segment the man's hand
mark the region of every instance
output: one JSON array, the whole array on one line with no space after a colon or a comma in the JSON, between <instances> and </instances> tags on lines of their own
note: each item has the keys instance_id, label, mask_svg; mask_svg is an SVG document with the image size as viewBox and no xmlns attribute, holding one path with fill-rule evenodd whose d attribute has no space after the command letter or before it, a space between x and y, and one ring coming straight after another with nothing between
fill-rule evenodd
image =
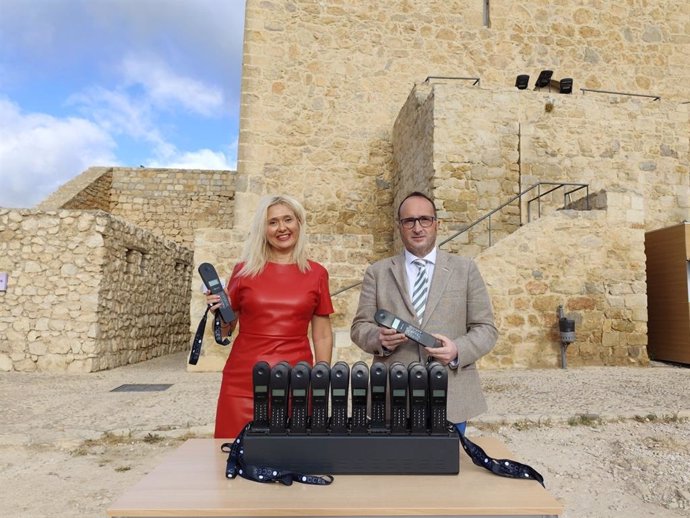
<instances>
[{"instance_id":1,"label":"man's hand","mask_svg":"<svg viewBox=\"0 0 690 518\"><path fill-rule=\"evenodd\" d=\"M379 337L380 342L384 350L391 352L408 340L406 336L402 333L400 333L393 329L385 328L380 328Z\"/></svg>"},{"instance_id":2,"label":"man's hand","mask_svg":"<svg viewBox=\"0 0 690 518\"><path fill-rule=\"evenodd\" d=\"M458 357L458 349L456 344L452 340L445 336L440 334L432 334L442 345L441 347L425 348L426 352L443 365L447 365Z\"/></svg>"}]
</instances>

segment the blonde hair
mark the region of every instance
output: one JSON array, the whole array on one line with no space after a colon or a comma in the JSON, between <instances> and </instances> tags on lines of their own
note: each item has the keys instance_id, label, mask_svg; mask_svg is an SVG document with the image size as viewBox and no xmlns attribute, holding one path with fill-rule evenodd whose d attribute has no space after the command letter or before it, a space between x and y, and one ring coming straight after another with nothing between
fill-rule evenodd
<instances>
[{"instance_id":1,"label":"blonde hair","mask_svg":"<svg viewBox=\"0 0 690 518\"><path fill-rule=\"evenodd\" d=\"M266 238L268 208L280 203L290 209L297 219L300 231L291 257L292 262L296 263L301 272L308 271L310 267L307 259L306 246L306 212L302 205L295 199L286 195L273 195L263 197L260 201L252 221L248 238L245 243L241 259L245 263L237 275L244 276L255 276L262 272L270 258L270 246Z\"/></svg>"}]
</instances>

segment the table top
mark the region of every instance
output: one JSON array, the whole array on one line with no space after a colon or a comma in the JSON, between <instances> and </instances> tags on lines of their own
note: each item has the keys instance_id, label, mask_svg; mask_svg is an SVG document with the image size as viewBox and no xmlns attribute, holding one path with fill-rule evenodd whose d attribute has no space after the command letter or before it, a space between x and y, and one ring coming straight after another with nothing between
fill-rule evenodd
<instances>
[{"instance_id":1,"label":"table top","mask_svg":"<svg viewBox=\"0 0 690 518\"><path fill-rule=\"evenodd\" d=\"M215 439L190 439L169 455L158 466L111 504L107 511L108 516L152 517L283 516L549 516L559 516L564 507L536 481L505 478L474 465L461 448L460 475L336 475L331 486L264 484L238 478L231 480L225 478L226 453L221 452L220 447L225 440ZM474 441L494 458L515 458L498 439L482 437Z\"/></svg>"}]
</instances>

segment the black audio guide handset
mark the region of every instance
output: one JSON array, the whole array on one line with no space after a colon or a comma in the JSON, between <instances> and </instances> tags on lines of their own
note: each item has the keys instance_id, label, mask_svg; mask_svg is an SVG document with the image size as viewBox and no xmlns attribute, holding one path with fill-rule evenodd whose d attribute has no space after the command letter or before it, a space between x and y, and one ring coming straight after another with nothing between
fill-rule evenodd
<instances>
[{"instance_id":1,"label":"black audio guide handset","mask_svg":"<svg viewBox=\"0 0 690 518\"><path fill-rule=\"evenodd\" d=\"M370 382L371 414L370 429L371 432L379 432L386 431L386 387L388 380L386 363L378 362L373 362L370 371Z\"/></svg>"},{"instance_id":2,"label":"black audio guide handset","mask_svg":"<svg viewBox=\"0 0 690 518\"><path fill-rule=\"evenodd\" d=\"M348 397L349 377L349 367L347 363L339 360L331 369L331 405L330 432L337 434L346 434L347 430Z\"/></svg>"},{"instance_id":3,"label":"black audio guide handset","mask_svg":"<svg viewBox=\"0 0 690 518\"><path fill-rule=\"evenodd\" d=\"M447 422L447 403L448 375L447 368L438 362L432 362L427 366L429 381L429 414L430 430L432 435L447 435L448 431Z\"/></svg>"},{"instance_id":4,"label":"black audio guide handset","mask_svg":"<svg viewBox=\"0 0 690 518\"><path fill-rule=\"evenodd\" d=\"M426 367L418 362L411 362L408 367L410 406L410 431L412 435L426 435L428 432L427 426L428 418L428 375Z\"/></svg>"},{"instance_id":5,"label":"black audio guide handset","mask_svg":"<svg viewBox=\"0 0 690 518\"><path fill-rule=\"evenodd\" d=\"M285 362L280 362L271 369L269 386L270 394L270 433L284 433L286 429L289 393L289 388L290 366Z\"/></svg>"},{"instance_id":6,"label":"black audio guide handset","mask_svg":"<svg viewBox=\"0 0 690 518\"><path fill-rule=\"evenodd\" d=\"M441 345L437 339L430 334L425 332L411 324L397 317L391 313L382 309L378 309L374 316L374 320L381 326L393 329L403 334L408 338L426 347L433 348Z\"/></svg>"},{"instance_id":7,"label":"black audio guide handset","mask_svg":"<svg viewBox=\"0 0 690 518\"><path fill-rule=\"evenodd\" d=\"M301 361L292 368L290 375L290 382L291 404L289 427L290 434L305 434L307 430L308 398L311 366L306 361Z\"/></svg>"},{"instance_id":8,"label":"black audio guide handset","mask_svg":"<svg viewBox=\"0 0 690 518\"><path fill-rule=\"evenodd\" d=\"M237 317L232 310L230 302L214 267L209 263L202 263L198 269L204 283L211 293L220 295L221 300L221 304L213 319L213 332L216 343L225 346L230 344L229 338L222 338L221 322L231 323ZM207 318L211 305L207 305L205 312L198 325L193 340L188 363L195 366L198 363L201 353Z\"/></svg>"},{"instance_id":9,"label":"black audio guide handset","mask_svg":"<svg viewBox=\"0 0 690 518\"><path fill-rule=\"evenodd\" d=\"M325 361L320 361L315 364L311 372L311 417L309 426L311 434L323 434L327 433L328 421L328 408L330 377L330 366Z\"/></svg>"},{"instance_id":10,"label":"black audio guide handset","mask_svg":"<svg viewBox=\"0 0 690 518\"><path fill-rule=\"evenodd\" d=\"M259 432L269 432L269 389L271 373L270 365L264 361L259 361L254 365L252 374L253 384L253 416L252 431Z\"/></svg>"},{"instance_id":11,"label":"black audio guide handset","mask_svg":"<svg viewBox=\"0 0 690 518\"><path fill-rule=\"evenodd\" d=\"M389 368L389 381L391 408L391 434L408 434L408 421L407 417L408 401L408 369L402 362L393 362Z\"/></svg>"},{"instance_id":12,"label":"black audio guide handset","mask_svg":"<svg viewBox=\"0 0 690 518\"><path fill-rule=\"evenodd\" d=\"M217 273L213 265L209 263L201 263L198 269L198 271L205 285L212 295L220 295L220 305L218 309L222 319L225 323L230 323L235 320L236 317L232 309L230 301L224 289Z\"/></svg>"},{"instance_id":13,"label":"black audio guide handset","mask_svg":"<svg viewBox=\"0 0 690 518\"><path fill-rule=\"evenodd\" d=\"M358 361L352 366L351 373L351 383L352 417L350 429L352 434L367 434L367 397L369 386L369 369L366 363L362 361Z\"/></svg>"}]
</instances>

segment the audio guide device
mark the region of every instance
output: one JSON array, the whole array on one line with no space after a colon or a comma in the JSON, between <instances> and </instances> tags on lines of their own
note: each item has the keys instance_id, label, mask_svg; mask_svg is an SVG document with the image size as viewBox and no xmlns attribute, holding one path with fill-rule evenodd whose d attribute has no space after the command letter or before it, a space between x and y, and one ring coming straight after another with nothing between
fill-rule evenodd
<instances>
[{"instance_id":1,"label":"audio guide device","mask_svg":"<svg viewBox=\"0 0 690 518\"><path fill-rule=\"evenodd\" d=\"M232 309L231 304L213 265L209 263L201 263L198 269L198 271L205 285L212 294L220 296L220 303L219 310L222 320L226 323L231 323L236 317Z\"/></svg>"},{"instance_id":2,"label":"audio guide device","mask_svg":"<svg viewBox=\"0 0 690 518\"><path fill-rule=\"evenodd\" d=\"M374 316L375 321L381 326L393 329L403 334L412 340L426 347L433 348L439 346L438 340L433 336L427 333L407 322L397 317L391 313L385 310L379 309Z\"/></svg>"}]
</instances>

